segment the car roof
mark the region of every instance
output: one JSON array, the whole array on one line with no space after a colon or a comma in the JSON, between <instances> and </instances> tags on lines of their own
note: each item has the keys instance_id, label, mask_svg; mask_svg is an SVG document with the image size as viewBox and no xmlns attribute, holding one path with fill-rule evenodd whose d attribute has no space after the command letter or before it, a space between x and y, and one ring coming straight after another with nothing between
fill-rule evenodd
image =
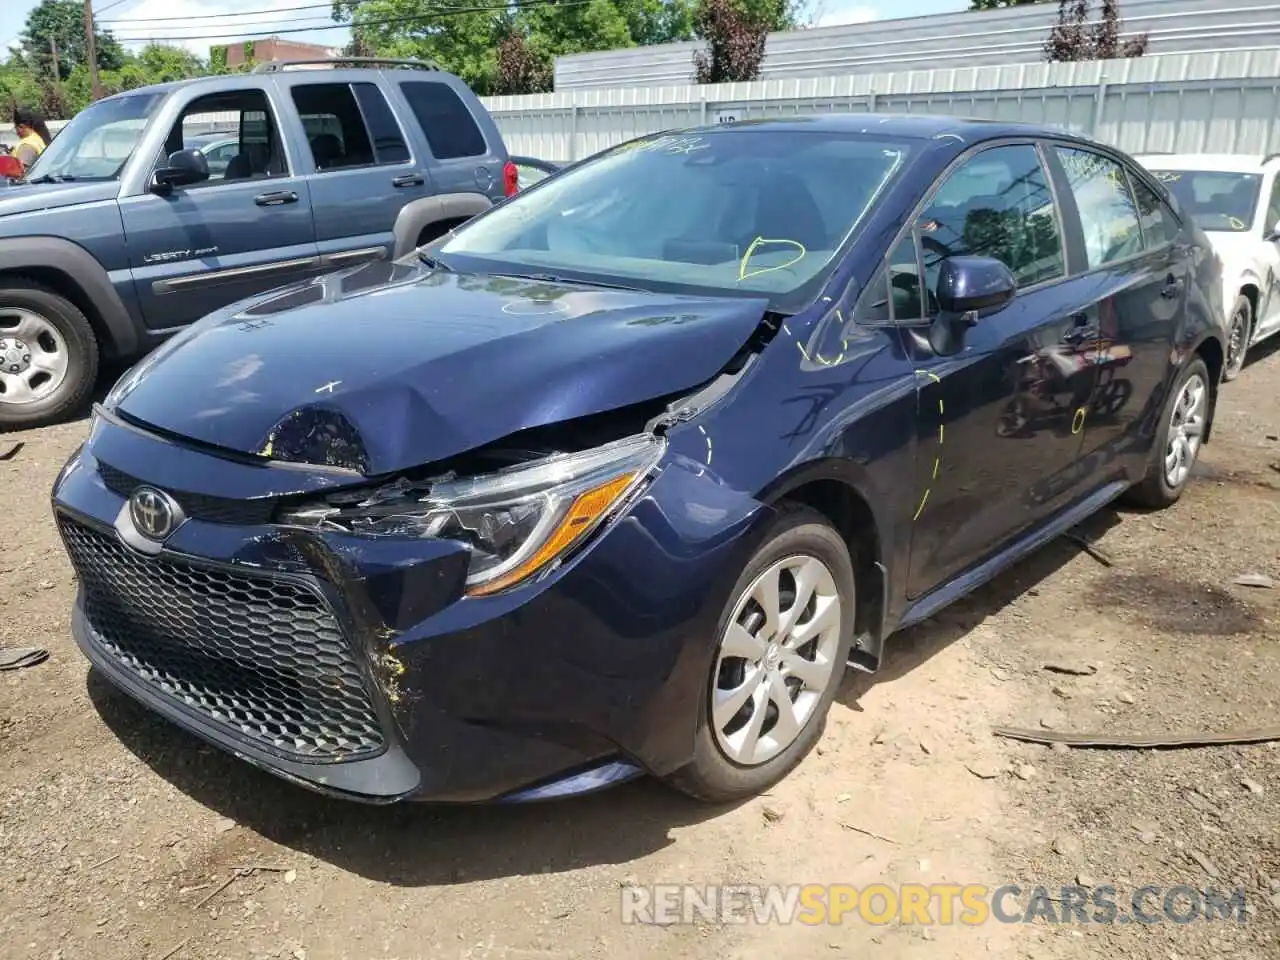
<instances>
[{"instance_id":1,"label":"car roof","mask_svg":"<svg viewBox=\"0 0 1280 960\"><path fill-rule=\"evenodd\" d=\"M1004 137L1031 136L1060 138L1098 146L1106 146L1052 125L971 118L946 115L859 113L825 113L816 115L743 120L699 126L680 132L689 134L728 129L750 129L783 132L815 131L837 133L879 133L894 138L927 140L953 137L963 142L975 142Z\"/></svg>"},{"instance_id":2,"label":"car roof","mask_svg":"<svg viewBox=\"0 0 1280 960\"><path fill-rule=\"evenodd\" d=\"M1175 170L1196 170L1247 173L1260 173L1280 166L1280 155L1208 153L1158 154L1136 154L1134 158L1148 168Z\"/></svg>"}]
</instances>

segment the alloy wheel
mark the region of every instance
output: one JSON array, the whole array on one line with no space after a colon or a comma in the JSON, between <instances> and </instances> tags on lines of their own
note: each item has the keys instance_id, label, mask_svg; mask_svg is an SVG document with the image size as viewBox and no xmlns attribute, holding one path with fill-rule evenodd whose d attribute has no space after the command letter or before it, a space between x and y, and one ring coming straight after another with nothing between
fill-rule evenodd
<instances>
[{"instance_id":1,"label":"alloy wheel","mask_svg":"<svg viewBox=\"0 0 1280 960\"><path fill-rule=\"evenodd\" d=\"M810 721L826 689L842 666L838 661L842 624L841 600L834 575L825 563L810 555L794 555L772 563L746 589L737 602L720 641L711 694L711 724L718 747L730 761L743 766L757 766L767 762L794 743Z\"/></svg>"},{"instance_id":2,"label":"alloy wheel","mask_svg":"<svg viewBox=\"0 0 1280 960\"><path fill-rule=\"evenodd\" d=\"M1178 489L1186 480L1193 466L1201 444L1206 420L1208 389L1207 383L1199 373L1194 373L1183 383L1172 409L1164 461L1165 481L1171 489Z\"/></svg>"},{"instance_id":3,"label":"alloy wheel","mask_svg":"<svg viewBox=\"0 0 1280 960\"><path fill-rule=\"evenodd\" d=\"M64 337L52 323L40 314L24 308L0 307L0 403L20 405L38 402L56 393L66 379L69 363L69 350Z\"/></svg>"}]
</instances>

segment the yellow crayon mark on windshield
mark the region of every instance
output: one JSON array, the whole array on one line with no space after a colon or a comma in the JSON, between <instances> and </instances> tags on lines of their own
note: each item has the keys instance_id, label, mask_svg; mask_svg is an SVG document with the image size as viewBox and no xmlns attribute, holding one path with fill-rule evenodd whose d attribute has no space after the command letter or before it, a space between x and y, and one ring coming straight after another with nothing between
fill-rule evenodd
<instances>
[{"instance_id":1,"label":"yellow crayon mark on windshield","mask_svg":"<svg viewBox=\"0 0 1280 960\"><path fill-rule=\"evenodd\" d=\"M785 269L796 264L807 255L807 248L798 241L787 239L768 239L758 235L750 244L739 265L739 282L749 278L778 270ZM772 266L748 270L748 264L751 258L760 247L770 244L780 244L789 246L799 251L794 257L784 263Z\"/></svg>"}]
</instances>

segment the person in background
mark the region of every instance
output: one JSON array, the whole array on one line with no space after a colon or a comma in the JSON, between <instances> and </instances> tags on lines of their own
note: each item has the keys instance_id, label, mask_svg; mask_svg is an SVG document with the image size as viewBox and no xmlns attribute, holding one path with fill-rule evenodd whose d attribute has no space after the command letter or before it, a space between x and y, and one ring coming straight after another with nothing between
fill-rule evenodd
<instances>
[{"instance_id":1,"label":"person in background","mask_svg":"<svg viewBox=\"0 0 1280 960\"><path fill-rule=\"evenodd\" d=\"M23 163L24 169L28 169L46 148L51 137L44 119L33 111L19 108L14 111L13 120L15 132L19 138L19 143L12 153Z\"/></svg>"}]
</instances>

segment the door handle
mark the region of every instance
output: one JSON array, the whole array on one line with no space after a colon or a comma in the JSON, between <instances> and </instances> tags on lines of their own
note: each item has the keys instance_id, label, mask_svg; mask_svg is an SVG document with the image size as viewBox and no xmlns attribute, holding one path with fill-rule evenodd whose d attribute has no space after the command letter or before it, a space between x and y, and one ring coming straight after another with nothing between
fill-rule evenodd
<instances>
[{"instance_id":1,"label":"door handle","mask_svg":"<svg viewBox=\"0 0 1280 960\"><path fill-rule=\"evenodd\" d=\"M411 173L395 177L392 181L392 185L397 188L413 186L419 186L425 184L425 179L421 174L415 173Z\"/></svg>"},{"instance_id":2,"label":"door handle","mask_svg":"<svg viewBox=\"0 0 1280 960\"><path fill-rule=\"evenodd\" d=\"M1171 274L1166 277L1165 283L1161 290L1161 296L1165 298L1173 298L1177 296L1181 293L1183 283L1182 279Z\"/></svg>"},{"instance_id":3,"label":"door handle","mask_svg":"<svg viewBox=\"0 0 1280 960\"><path fill-rule=\"evenodd\" d=\"M297 193L292 191L277 191L260 194L254 198L255 205L264 206L275 206L294 203L298 201L299 197Z\"/></svg>"}]
</instances>

